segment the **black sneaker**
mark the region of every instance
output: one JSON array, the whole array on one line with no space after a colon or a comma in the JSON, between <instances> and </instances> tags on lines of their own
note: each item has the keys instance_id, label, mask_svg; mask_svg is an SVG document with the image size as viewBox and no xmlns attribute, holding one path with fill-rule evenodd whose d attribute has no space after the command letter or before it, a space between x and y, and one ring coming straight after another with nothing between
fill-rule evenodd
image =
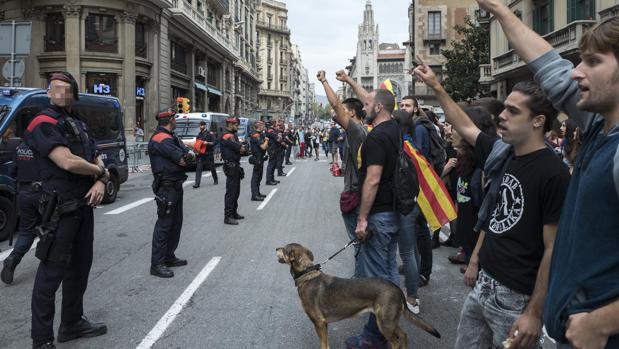
<instances>
[{"instance_id":1,"label":"black sneaker","mask_svg":"<svg viewBox=\"0 0 619 349\"><path fill-rule=\"evenodd\" d=\"M419 287L424 287L428 285L429 283L429 278L423 275L418 276L420 277L419 283Z\"/></svg>"},{"instance_id":2,"label":"black sneaker","mask_svg":"<svg viewBox=\"0 0 619 349\"><path fill-rule=\"evenodd\" d=\"M225 224L232 225L237 225L239 224L234 218L230 217L225 217L224 222Z\"/></svg>"},{"instance_id":3,"label":"black sneaker","mask_svg":"<svg viewBox=\"0 0 619 349\"><path fill-rule=\"evenodd\" d=\"M245 217L237 213L234 213L232 217L237 220L241 220L245 218Z\"/></svg>"},{"instance_id":4,"label":"black sneaker","mask_svg":"<svg viewBox=\"0 0 619 349\"><path fill-rule=\"evenodd\" d=\"M251 199L251 201L264 201L264 198L260 196L252 196Z\"/></svg>"},{"instance_id":5,"label":"black sneaker","mask_svg":"<svg viewBox=\"0 0 619 349\"><path fill-rule=\"evenodd\" d=\"M278 184L276 181L268 181L267 180L266 185L270 186L274 186Z\"/></svg>"},{"instance_id":6,"label":"black sneaker","mask_svg":"<svg viewBox=\"0 0 619 349\"><path fill-rule=\"evenodd\" d=\"M50 341L45 343L39 344L33 344L33 349L56 349L56 346L55 346L53 341Z\"/></svg>"},{"instance_id":7,"label":"black sneaker","mask_svg":"<svg viewBox=\"0 0 619 349\"><path fill-rule=\"evenodd\" d=\"M161 265L151 266L150 270L150 274L161 278L172 278L174 275L173 271L172 271L164 264L159 264Z\"/></svg>"},{"instance_id":8,"label":"black sneaker","mask_svg":"<svg viewBox=\"0 0 619 349\"><path fill-rule=\"evenodd\" d=\"M85 337L83 338L94 337L99 336L107 333L107 328L105 324L101 323L94 323L89 321L86 317L82 316L82 319L74 323L69 324L65 324L61 323L58 332L58 342L65 342L79 338Z\"/></svg>"},{"instance_id":9,"label":"black sneaker","mask_svg":"<svg viewBox=\"0 0 619 349\"><path fill-rule=\"evenodd\" d=\"M0 275L0 279L7 285L13 283L14 271L16 267L19 263L14 256L10 256L5 259L3 263L3 267L2 271Z\"/></svg>"}]
</instances>

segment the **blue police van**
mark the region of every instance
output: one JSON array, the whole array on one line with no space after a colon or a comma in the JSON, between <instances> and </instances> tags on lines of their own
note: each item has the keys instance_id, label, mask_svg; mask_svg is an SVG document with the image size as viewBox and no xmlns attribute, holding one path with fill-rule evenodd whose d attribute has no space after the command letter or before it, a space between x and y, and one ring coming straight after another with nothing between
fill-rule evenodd
<instances>
[{"instance_id":1,"label":"blue police van","mask_svg":"<svg viewBox=\"0 0 619 349\"><path fill-rule=\"evenodd\" d=\"M49 99L46 90L31 88L16 88L0 87L0 132L2 139L0 146L0 241L6 239L15 228L17 220L16 203L16 181L11 176L12 162L16 147L21 141L25 130L30 120L49 105ZM72 108L88 126L89 134L95 141L102 158L111 175L111 179L106 187L103 203L109 203L115 201L121 183L125 182L128 177L128 170L122 108L118 99L114 97L80 93L79 101L75 102Z\"/></svg>"}]
</instances>

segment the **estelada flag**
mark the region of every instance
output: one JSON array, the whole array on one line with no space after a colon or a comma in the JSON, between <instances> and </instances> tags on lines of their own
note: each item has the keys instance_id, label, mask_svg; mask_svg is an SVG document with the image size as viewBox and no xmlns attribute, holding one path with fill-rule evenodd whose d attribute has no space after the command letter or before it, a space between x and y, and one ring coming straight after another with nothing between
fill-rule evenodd
<instances>
[{"instance_id":1,"label":"estelada flag","mask_svg":"<svg viewBox=\"0 0 619 349\"><path fill-rule=\"evenodd\" d=\"M379 88L382 89L389 91L394 97L395 105L395 109L393 110L398 110L397 96L395 94L393 88L393 84L390 79L388 79L386 80L380 84Z\"/></svg>"},{"instance_id":2,"label":"estelada flag","mask_svg":"<svg viewBox=\"0 0 619 349\"><path fill-rule=\"evenodd\" d=\"M457 218L457 213L456 208L444 184L433 168L424 157L415 150L409 141L404 141L403 151L408 155L416 168L420 189L417 202L430 227L430 230L433 232L439 229L444 225L452 221Z\"/></svg>"}]
</instances>

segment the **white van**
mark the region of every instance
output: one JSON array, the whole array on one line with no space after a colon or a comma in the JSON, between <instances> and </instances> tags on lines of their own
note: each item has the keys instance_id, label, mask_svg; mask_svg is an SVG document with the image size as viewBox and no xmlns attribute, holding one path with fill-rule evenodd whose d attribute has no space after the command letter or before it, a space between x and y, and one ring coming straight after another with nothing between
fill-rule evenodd
<instances>
[{"instance_id":1,"label":"white van","mask_svg":"<svg viewBox=\"0 0 619 349\"><path fill-rule=\"evenodd\" d=\"M177 124L175 132L187 147L193 149L197 136L200 132L199 127L201 121L206 122L206 129L209 131L214 133L216 140L220 139L225 131L225 119L229 117L229 114L220 113L206 112L202 113L198 112L181 114L176 114L176 122ZM219 145L217 142L214 150L215 160L217 163L221 158Z\"/></svg>"}]
</instances>

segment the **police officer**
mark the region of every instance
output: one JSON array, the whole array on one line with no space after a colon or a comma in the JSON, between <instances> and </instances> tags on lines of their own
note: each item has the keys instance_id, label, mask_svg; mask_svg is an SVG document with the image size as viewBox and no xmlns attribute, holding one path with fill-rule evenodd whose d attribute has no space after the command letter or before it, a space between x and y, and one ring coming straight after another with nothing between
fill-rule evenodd
<instances>
[{"instance_id":1,"label":"police officer","mask_svg":"<svg viewBox=\"0 0 619 349\"><path fill-rule=\"evenodd\" d=\"M278 176L286 176L287 174L283 171L284 165L285 155L289 147L285 132L284 125L283 121L278 121L277 127L278 149L278 160L277 164Z\"/></svg>"},{"instance_id":2,"label":"police officer","mask_svg":"<svg viewBox=\"0 0 619 349\"><path fill-rule=\"evenodd\" d=\"M25 134L26 142L33 152L41 173L42 185L42 205L49 219L41 223L45 230L37 246L36 256L41 259L34 284L32 299L32 336L34 348L55 348L53 326L55 307L55 293L62 282L63 294L61 321L58 332L58 342L64 342L83 337L92 337L106 334L107 328L104 324L91 322L83 316L83 299L93 258L93 208L103 200L105 186L109 178L109 173L96 153L95 143L87 133L85 125L71 109L72 103L79 99L77 82L68 72L53 73L49 81L48 94L51 106L35 117L28 126Z\"/></svg>"},{"instance_id":3,"label":"police officer","mask_svg":"<svg viewBox=\"0 0 619 349\"><path fill-rule=\"evenodd\" d=\"M252 134L250 139L251 155L250 162L253 162L253 169L251 183L251 192L252 194L251 201L263 201L266 196L260 193L260 185L263 175L265 153L269 145L269 138L265 137L263 133L264 131L264 123L261 121L257 121L255 125L255 130Z\"/></svg>"},{"instance_id":4,"label":"police officer","mask_svg":"<svg viewBox=\"0 0 619 349\"><path fill-rule=\"evenodd\" d=\"M288 165L293 165L290 161L290 157L294 146L296 144L295 131L292 124L289 124L288 128L284 131L285 139L287 147L286 149L285 156L285 164Z\"/></svg>"},{"instance_id":5,"label":"police officer","mask_svg":"<svg viewBox=\"0 0 619 349\"><path fill-rule=\"evenodd\" d=\"M231 225L238 225L238 220L245 218L238 213L238 198L240 194L240 181L244 176L244 172L240 164L241 155L244 155L248 150L241 144L236 134L239 127L239 122L237 118L233 117L226 118L226 126L227 130L222 137L220 145L221 149L221 155L224 162L223 169L226 176L226 189L225 196L224 223Z\"/></svg>"},{"instance_id":6,"label":"police officer","mask_svg":"<svg viewBox=\"0 0 619 349\"><path fill-rule=\"evenodd\" d=\"M275 179L275 171L277 164L279 160L278 153L279 144L280 140L275 129L270 122L267 125L267 129L265 135L265 137L269 139L269 143L267 151L269 156L267 168L267 174L266 185L276 185L280 182Z\"/></svg>"},{"instance_id":7,"label":"police officer","mask_svg":"<svg viewBox=\"0 0 619 349\"><path fill-rule=\"evenodd\" d=\"M196 164L195 181L193 187L194 189L200 187L201 180L202 176L202 171L204 167L208 170L210 170L214 181L214 185L218 185L218 179L216 170L214 164L214 156L213 151L215 144L215 138L213 133L206 130L206 121L200 121L199 127L201 132L197 135L196 140L200 140L204 142L206 147L206 150L204 154L196 154Z\"/></svg>"},{"instance_id":8,"label":"police officer","mask_svg":"<svg viewBox=\"0 0 619 349\"><path fill-rule=\"evenodd\" d=\"M13 250L10 254L4 261L3 267L0 277L4 283L9 284L13 283L14 270L24 256L30 249L36 237L35 227L40 224L40 215L38 211L42 188L39 169L35 160L33 152L23 140L16 149L15 158L16 167L14 175L17 180L18 193L17 202L18 200L19 217L18 236Z\"/></svg>"},{"instance_id":9,"label":"police officer","mask_svg":"<svg viewBox=\"0 0 619 349\"><path fill-rule=\"evenodd\" d=\"M162 278L171 278L175 274L168 268L188 265L186 260L176 257L175 252L179 243L183 217L183 182L188 178L185 174L188 163L195 159L193 155L173 132L176 127L175 113L171 111L164 111L157 114L158 127L148 143L148 149L152 171L154 178L152 186L156 201L158 218L154 228L152 243L152 250L150 274Z\"/></svg>"}]
</instances>

